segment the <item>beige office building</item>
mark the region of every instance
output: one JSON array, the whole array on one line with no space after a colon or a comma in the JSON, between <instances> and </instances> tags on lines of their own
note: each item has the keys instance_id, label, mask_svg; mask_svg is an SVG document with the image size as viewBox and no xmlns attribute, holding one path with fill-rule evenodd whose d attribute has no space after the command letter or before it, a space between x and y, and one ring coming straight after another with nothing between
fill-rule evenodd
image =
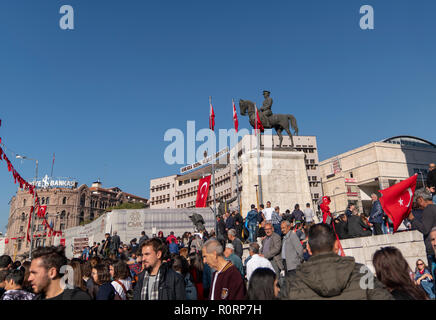
<instances>
[{"instance_id":1,"label":"beige office building","mask_svg":"<svg viewBox=\"0 0 436 320\"><path fill-rule=\"evenodd\" d=\"M422 187L426 180L429 163L436 162L436 146L432 143L417 137L405 136L397 136L378 142L374 142L320 162L321 179L324 195L330 196L332 202L330 209L338 214L344 213L349 203L354 203L368 215L371 207L371 194L376 193L380 195L378 191L389 187L417 173L418 177L417 189Z\"/></svg>"},{"instance_id":2,"label":"beige office building","mask_svg":"<svg viewBox=\"0 0 436 320\"><path fill-rule=\"evenodd\" d=\"M175 174L150 180L150 209L178 208L191 208L195 207L198 187L198 180L204 176L211 174L212 170L211 165L206 165L194 170L190 171L184 174ZM227 164L217 164L215 167L215 188L216 198L223 197L227 200L236 196L238 187L241 193L244 188L250 188L254 195L256 192L255 186L243 186L243 175L246 174L242 169L241 159L243 151L241 145L251 137L247 134L238 144L238 174L239 186L237 186L236 171L236 164L230 161L230 156L233 159L236 147L232 148L227 156ZM316 136L294 136L294 145L296 150L304 152L307 176L309 181L309 185L312 198L312 208L318 209L315 204L318 200L322 193L319 169L318 150ZM284 136L282 147L285 149L289 147L290 143L290 137ZM211 187L207 201L209 206L213 206L213 192ZM293 210L294 203L290 203L285 207L281 206L281 211L288 209ZM272 144L278 147L278 137L274 135ZM242 211L243 217L249 209L242 207ZM232 208L237 208L237 202L233 202L230 206ZM262 136L262 139L271 139L271 136ZM300 207L306 205L300 202ZM262 140L262 146L266 142ZM264 202L269 199L263 199Z\"/></svg>"}]
</instances>

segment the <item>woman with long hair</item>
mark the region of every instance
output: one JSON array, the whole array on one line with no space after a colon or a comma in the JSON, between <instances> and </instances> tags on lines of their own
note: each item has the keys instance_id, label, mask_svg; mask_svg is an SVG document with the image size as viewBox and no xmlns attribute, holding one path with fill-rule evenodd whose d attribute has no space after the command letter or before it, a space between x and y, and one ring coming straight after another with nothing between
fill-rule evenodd
<instances>
[{"instance_id":1,"label":"woman with long hair","mask_svg":"<svg viewBox=\"0 0 436 320\"><path fill-rule=\"evenodd\" d=\"M130 271L128 266L123 260L119 260L112 263L109 268L111 276L113 280L111 283L122 300L128 300L128 295L132 289L132 281Z\"/></svg>"},{"instance_id":2,"label":"woman with long hair","mask_svg":"<svg viewBox=\"0 0 436 320\"><path fill-rule=\"evenodd\" d=\"M25 271L24 272L24 278L23 285L23 289L29 292L33 293L32 285L31 284L28 280L30 273L30 268L31 262L29 261L24 261L21 266L21 270Z\"/></svg>"},{"instance_id":3,"label":"woman with long hair","mask_svg":"<svg viewBox=\"0 0 436 320\"><path fill-rule=\"evenodd\" d=\"M195 286L193 283L192 278L189 272L189 265L187 261L184 257L181 256L176 254L172 254L171 259L171 266L174 271L178 273L182 276L184 280L185 286L186 299L189 300L197 300L197 291Z\"/></svg>"},{"instance_id":4,"label":"woman with long hair","mask_svg":"<svg viewBox=\"0 0 436 320\"><path fill-rule=\"evenodd\" d=\"M200 254L198 253L191 253L189 256L189 272L192 278L192 279L197 291L197 300L203 300L205 299L204 295L203 280L203 273L204 267L203 260Z\"/></svg>"},{"instance_id":5,"label":"woman with long hair","mask_svg":"<svg viewBox=\"0 0 436 320\"><path fill-rule=\"evenodd\" d=\"M79 288L84 291L87 291L86 284L84 280L83 279L82 270L80 262L75 260L72 260L69 265L70 266L72 267L73 271L73 278L72 276L73 283L68 283L71 285L76 288L76 287Z\"/></svg>"},{"instance_id":6,"label":"woman with long hair","mask_svg":"<svg viewBox=\"0 0 436 320\"><path fill-rule=\"evenodd\" d=\"M99 264L92 268L92 272L91 274L94 282L98 287L98 291L96 295L96 300L114 300L115 296L115 289L111 283L111 277L108 266L104 264Z\"/></svg>"},{"instance_id":7,"label":"woman with long hair","mask_svg":"<svg viewBox=\"0 0 436 320\"><path fill-rule=\"evenodd\" d=\"M280 289L278 283L275 272L268 268L257 268L251 275L248 287L248 300L274 300L278 298L279 293Z\"/></svg>"},{"instance_id":8,"label":"woman with long hair","mask_svg":"<svg viewBox=\"0 0 436 320\"><path fill-rule=\"evenodd\" d=\"M396 300L427 300L428 298L425 292L421 287L417 286L410 276L411 270L401 251L394 247L384 247L374 253L373 258L373 264L376 271L376 276L388 289Z\"/></svg>"},{"instance_id":9,"label":"woman with long hair","mask_svg":"<svg viewBox=\"0 0 436 320\"><path fill-rule=\"evenodd\" d=\"M415 276L415 283L420 286L421 286L428 295L430 299L434 300L435 298L433 278L428 268L422 259L418 259L416 263Z\"/></svg>"},{"instance_id":10,"label":"woman with long hair","mask_svg":"<svg viewBox=\"0 0 436 320\"><path fill-rule=\"evenodd\" d=\"M92 274L92 266L90 260L87 261L82 263L81 267L82 271L82 277L85 282L86 286L86 290L93 300L94 300L98 291L98 286L95 284L91 274Z\"/></svg>"}]
</instances>

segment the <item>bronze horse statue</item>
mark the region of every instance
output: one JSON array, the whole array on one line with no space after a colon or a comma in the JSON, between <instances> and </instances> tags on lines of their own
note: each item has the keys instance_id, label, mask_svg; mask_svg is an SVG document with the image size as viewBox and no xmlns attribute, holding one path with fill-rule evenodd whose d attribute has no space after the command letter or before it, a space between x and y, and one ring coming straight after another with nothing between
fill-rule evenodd
<instances>
[{"instance_id":1,"label":"bronze horse statue","mask_svg":"<svg viewBox=\"0 0 436 320\"><path fill-rule=\"evenodd\" d=\"M291 142L291 148L294 148L293 138L290 129L290 125L294 131L294 134L298 136L298 128L296 120L294 116L290 114L274 114L266 119L262 112L259 112L259 117L262 124L265 129L270 129L274 128L279 136L279 147L281 147L283 138L282 131L285 130L288 134L290 138ZM255 128L255 105L252 101L240 99L239 103L240 109L240 114L243 116L247 115L248 111L249 121L252 127Z\"/></svg>"}]
</instances>

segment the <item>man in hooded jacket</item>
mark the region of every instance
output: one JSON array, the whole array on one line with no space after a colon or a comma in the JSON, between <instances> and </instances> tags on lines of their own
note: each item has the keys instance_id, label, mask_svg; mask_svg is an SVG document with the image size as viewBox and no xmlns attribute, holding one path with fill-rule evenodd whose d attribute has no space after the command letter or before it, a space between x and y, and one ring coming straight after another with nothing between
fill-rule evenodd
<instances>
[{"instance_id":1,"label":"man in hooded jacket","mask_svg":"<svg viewBox=\"0 0 436 320\"><path fill-rule=\"evenodd\" d=\"M298 266L295 273L286 276L284 286L280 292L280 299L285 300L393 300L392 296L383 285L370 271L366 266L355 262L354 257L342 257L338 255L339 246L334 233L331 227L325 224L318 224L312 226L309 231L309 238L307 248L308 252L312 255L308 261Z\"/></svg>"}]
</instances>

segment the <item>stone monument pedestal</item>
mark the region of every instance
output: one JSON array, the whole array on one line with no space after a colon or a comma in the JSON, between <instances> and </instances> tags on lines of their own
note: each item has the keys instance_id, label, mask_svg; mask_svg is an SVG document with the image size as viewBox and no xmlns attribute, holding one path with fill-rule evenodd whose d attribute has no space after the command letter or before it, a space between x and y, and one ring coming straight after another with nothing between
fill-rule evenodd
<instances>
[{"instance_id":1,"label":"stone monument pedestal","mask_svg":"<svg viewBox=\"0 0 436 320\"><path fill-rule=\"evenodd\" d=\"M312 199L307 175L304 152L278 149L274 150L260 150L260 156L261 178L263 203L266 207L266 202L270 200L273 207L280 206L280 212L284 213L286 209L293 211L295 204L299 204L302 211L304 210L306 203L312 203ZM243 188L241 193L242 207L240 208L244 217L250 209L251 203L257 206L256 189L255 185L258 185L258 157L257 150L253 149L242 155L241 159L242 165L242 182Z\"/></svg>"}]
</instances>

